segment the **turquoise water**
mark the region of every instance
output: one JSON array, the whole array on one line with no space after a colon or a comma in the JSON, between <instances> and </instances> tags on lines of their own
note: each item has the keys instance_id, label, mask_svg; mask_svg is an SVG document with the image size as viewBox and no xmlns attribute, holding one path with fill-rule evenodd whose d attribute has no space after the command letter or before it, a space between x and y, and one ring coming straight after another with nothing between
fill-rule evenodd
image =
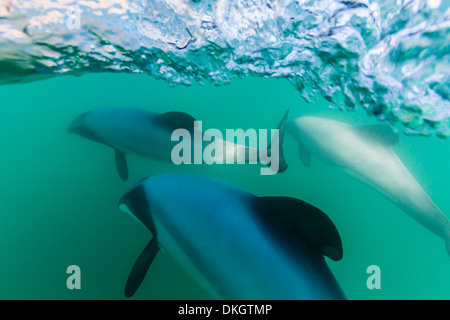
<instances>
[{"instance_id":1,"label":"turquoise water","mask_svg":"<svg viewBox=\"0 0 450 320\"><path fill-rule=\"evenodd\" d=\"M341 111L329 108L330 103L322 98L308 105L287 80L251 77L233 80L230 85L217 87L210 84L173 87L145 75L115 74L92 74L79 77L59 77L30 83L0 86L2 105L0 121L1 172L0 191L2 201L0 255L0 299L122 299L126 280L135 260L150 238L150 232L117 208L117 202L125 190L138 179L161 172L188 172L208 175L226 180L255 195L282 195L300 198L318 207L328 214L338 228L343 242L344 258L337 262L326 259L348 299L450 299L450 261L441 239L431 233L374 190L349 177L341 169L330 166L313 157L311 167L306 169L300 162L295 141L287 134L285 144L285 156L289 166L287 172L274 176L261 176L257 165L178 166L129 156L130 178L125 184L116 173L113 150L66 132L71 119L88 110L116 106L141 107L160 112L175 110L188 112L203 123L203 128L271 128L276 126L287 108L291 110L290 119L307 114L322 115L357 125L378 123L363 111ZM449 141L433 137L412 137L400 134L400 143L393 149L429 195L448 217L450 211L448 159L450 155ZM161 252L156 258L134 299L211 299L167 253ZM81 270L81 290L69 290L66 285L68 265L78 265ZM368 290L366 268L371 265L379 265L381 272L381 289Z\"/></svg>"}]
</instances>

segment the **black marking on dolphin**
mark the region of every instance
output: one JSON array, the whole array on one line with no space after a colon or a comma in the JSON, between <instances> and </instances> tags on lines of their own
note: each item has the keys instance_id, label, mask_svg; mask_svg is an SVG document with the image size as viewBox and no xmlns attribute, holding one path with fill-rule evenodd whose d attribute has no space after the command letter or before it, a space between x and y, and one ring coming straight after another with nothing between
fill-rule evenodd
<instances>
[{"instance_id":1,"label":"black marking on dolphin","mask_svg":"<svg viewBox=\"0 0 450 320\"><path fill-rule=\"evenodd\" d=\"M187 129L192 135L194 132L194 122L196 122L196 119L187 113L175 111L172 111L161 114L155 116L156 120L162 125L166 127L166 129L172 132L177 129L182 128Z\"/></svg>"},{"instance_id":2,"label":"black marking on dolphin","mask_svg":"<svg viewBox=\"0 0 450 320\"><path fill-rule=\"evenodd\" d=\"M337 229L329 217L321 210L302 200L290 197L279 196L273 197L257 197L256 206L256 210L259 218L263 221L267 228L276 229L276 233L280 238L297 246L306 245L313 251L319 254L326 256L335 261L341 260L343 255L343 251L341 239Z\"/></svg>"}]
</instances>

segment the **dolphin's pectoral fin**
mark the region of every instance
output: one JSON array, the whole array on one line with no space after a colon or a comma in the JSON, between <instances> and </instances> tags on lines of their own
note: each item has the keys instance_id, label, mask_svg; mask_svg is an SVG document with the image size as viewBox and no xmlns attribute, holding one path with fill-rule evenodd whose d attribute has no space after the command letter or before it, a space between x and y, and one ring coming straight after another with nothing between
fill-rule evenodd
<instances>
[{"instance_id":1,"label":"dolphin's pectoral fin","mask_svg":"<svg viewBox=\"0 0 450 320\"><path fill-rule=\"evenodd\" d=\"M157 242L156 237L153 237L136 261L131 271L126 284L125 293L125 297L131 297L136 291L139 287L143 280L147 272L147 271L159 250L159 247Z\"/></svg>"},{"instance_id":2,"label":"dolphin's pectoral fin","mask_svg":"<svg viewBox=\"0 0 450 320\"><path fill-rule=\"evenodd\" d=\"M166 127L166 129L172 132L177 129L187 129L192 135L194 128L194 122L197 120L190 115L184 112L172 111L173 112L168 112L160 114L155 117L158 123Z\"/></svg>"},{"instance_id":3,"label":"dolphin's pectoral fin","mask_svg":"<svg viewBox=\"0 0 450 320\"><path fill-rule=\"evenodd\" d=\"M397 145L399 141L399 137L398 133L394 132L392 128L388 125L382 124L374 124L370 125L366 125L358 127L357 128L361 133L365 135L371 139L380 143L388 146L392 146Z\"/></svg>"},{"instance_id":4,"label":"dolphin's pectoral fin","mask_svg":"<svg viewBox=\"0 0 450 320\"><path fill-rule=\"evenodd\" d=\"M299 156L301 161L305 167L309 167L311 164L311 156L309 152L303 145L299 143L298 152L299 152Z\"/></svg>"},{"instance_id":5,"label":"dolphin's pectoral fin","mask_svg":"<svg viewBox=\"0 0 450 320\"><path fill-rule=\"evenodd\" d=\"M261 218L267 226L276 232L283 239L291 243L296 247L307 246L313 251L326 256L335 261L342 259L343 253L341 238L336 227L329 217L323 212L317 208L299 199L288 197L258 197L258 203L261 214Z\"/></svg>"},{"instance_id":6,"label":"dolphin's pectoral fin","mask_svg":"<svg viewBox=\"0 0 450 320\"><path fill-rule=\"evenodd\" d=\"M115 157L116 167L119 174L122 179L122 180L126 181L127 180L129 175L127 163L126 158L126 154L116 149L115 150Z\"/></svg>"}]
</instances>

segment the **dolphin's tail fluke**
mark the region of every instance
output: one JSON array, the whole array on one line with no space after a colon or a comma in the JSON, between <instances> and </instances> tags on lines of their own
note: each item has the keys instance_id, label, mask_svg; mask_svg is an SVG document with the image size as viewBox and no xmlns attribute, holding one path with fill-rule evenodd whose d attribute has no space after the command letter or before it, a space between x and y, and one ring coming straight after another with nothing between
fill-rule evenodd
<instances>
[{"instance_id":1,"label":"dolphin's tail fluke","mask_svg":"<svg viewBox=\"0 0 450 320\"><path fill-rule=\"evenodd\" d=\"M279 172L283 172L287 169L288 165L285 160L284 156L283 147L285 132L286 123L288 119L289 113L289 108L285 113L278 127L279 131L279 155L280 159L279 166Z\"/></svg>"},{"instance_id":2,"label":"dolphin's tail fluke","mask_svg":"<svg viewBox=\"0 0 450 320\"><path fill-rule=\"evenodd\" d=\"M279 153L279 162L278 173L284 172L287 169L288 165L285 160L284 155L283 148L283 144L284 140L286 123L289 115L289 108L285 113L277 128L279 131L279 139L278 143ZM268 148L268 152L270 152L272 144L272 140Z\"/></svg>"}]
</instances>

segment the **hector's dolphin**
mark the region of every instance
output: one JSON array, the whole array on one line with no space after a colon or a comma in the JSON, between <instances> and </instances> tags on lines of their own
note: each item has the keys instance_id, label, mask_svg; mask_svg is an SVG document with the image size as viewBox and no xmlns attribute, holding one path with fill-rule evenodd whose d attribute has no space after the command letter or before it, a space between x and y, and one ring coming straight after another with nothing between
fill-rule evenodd
<instances>
[{"instance_id":1,"label":"hector's dolphin","mask_svg":"<svg viewBox=\"0 0 450 320\"><path fill-rule=\"evenodd\" d=\"M397 205L410 216L434 233L445 240L446 248L450 256L450 221L434 203L390 147L398 143L398 135L387 125L378 124L356 127L334 120L319 117L303 116L287 123L286 129L296 140L299 145L299 153L302 163L306 166L310 166L310 155L312 154L330 164L340 166L353 176L377 190Z\"/></svg>"},{"instance_id":2,"label":"hector's dolphin","mask_svg":"<svg viewBox=\"0 0 450 320\"><path fill-rule=\"evenodd\" d=\"M172 141L172 135L176 129L184 129L193 136L197 136L199 132L195 125L195 119L190 115L183 112L169 112L160 114L149 110L134 108L106 108L89 111L75 118L70 124L68 129L69 133L76 133L86 138L109 146L115 150L116 167L123 181L128 179L128 169L126 161L126 154L130 154L170 162L173 149L178 142ZM206 141L201 141L200 146L203 151L209 144L223 142L223 158L227 158L227 153L236 154L238 158L246 158L252 150L259 155L256 149L209 137ZM285 125L288 115L288 110L279 125L277 164L276 172L284 172L287 167L283 155L281 146L283 142ZM258 157L257 161L266 164L263 160ZM270 153L272 148L268 147L266 154Z\"/></svg>"},{"instance_id":3,"label":"hector's dolphin","mask_svg":"<svg viewBox=\"0 0 450 320\"><path fill-rule=\"evenodd\" d=\"M290 197L258 197L243 191L225 182L202 176L186 174L159 174L143 180L129 190L119 201L119 208L133 216L150 230L153 237L136 262L129 276L125 291L125 296L131 296L139 286L149 266L160 248L166 251L201 285L216 298L223 299L345 299L344 295L326 263L323 254L334 260L342 259L342 243L336 227L326 214L308 203Z\"/></svg>"}]
</instances>

